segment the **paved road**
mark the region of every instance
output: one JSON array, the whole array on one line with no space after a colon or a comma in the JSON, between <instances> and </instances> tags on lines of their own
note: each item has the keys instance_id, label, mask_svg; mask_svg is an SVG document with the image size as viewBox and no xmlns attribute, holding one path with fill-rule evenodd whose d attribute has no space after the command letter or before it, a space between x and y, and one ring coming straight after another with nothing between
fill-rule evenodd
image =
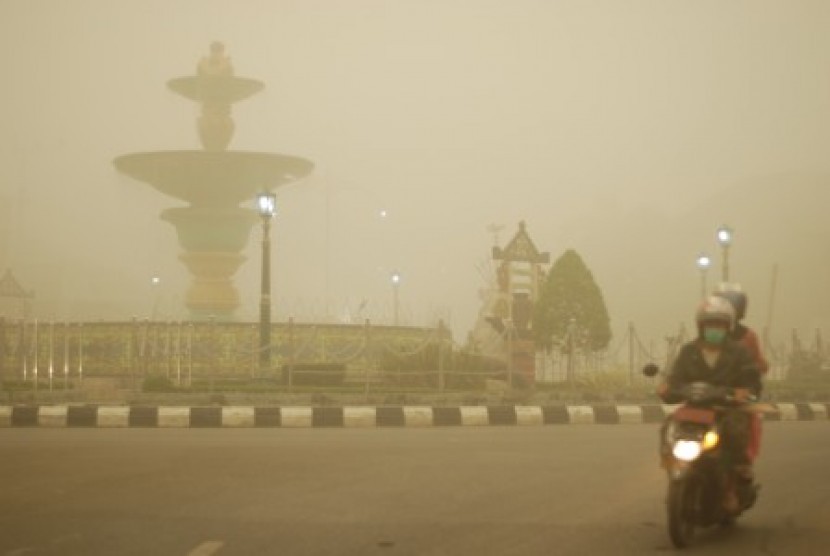
<instances>
[{"instance_id":1,"label":"paved road","mask_svg":"<svg viewBox=\"0 0 830 556\"><path fill-rule=\"evenodd\" d=\"M573 426L400 429L0 429L0 554L143 554L208 556L212 554L371 555L573 555L644 555L672 551L665 532L662 499L664 484L655 456L656 428L652 425L577 425ZM759 473L765 484L760 502L735 530L711 532L691 554L824 555L830 545L830 422L768 423Z\"/></svg>"}]
</instances>

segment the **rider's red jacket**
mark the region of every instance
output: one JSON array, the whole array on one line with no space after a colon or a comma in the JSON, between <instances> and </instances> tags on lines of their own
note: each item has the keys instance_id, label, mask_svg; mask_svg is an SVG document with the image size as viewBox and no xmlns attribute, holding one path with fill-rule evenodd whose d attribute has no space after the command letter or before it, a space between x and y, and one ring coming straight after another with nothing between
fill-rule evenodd
<instances>
[{"instance_id":1,"label":"rider's red jacket","mask_svg":"<svg viewBox=\"0 0 830 556\"><path fill-rule=\"evenodd\" d=\"M755 331L739 323L735 327L731 335L733 339L738 341L745 346L756 363L758 369L762 376L768 373L769 365L762 353L759 339Z\"/></svg>"}]
</instances>

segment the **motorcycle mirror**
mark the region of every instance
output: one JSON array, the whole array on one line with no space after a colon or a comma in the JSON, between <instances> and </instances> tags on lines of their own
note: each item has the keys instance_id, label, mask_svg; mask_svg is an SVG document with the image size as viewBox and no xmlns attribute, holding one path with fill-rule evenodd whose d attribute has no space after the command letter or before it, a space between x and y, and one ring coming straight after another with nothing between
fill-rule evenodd
<instances>
[{"instance_id":1,"label":"motorcycle mirror","mask_svg":"<svg viewBox=\"0 0 830 556\"><path fill-rule=\"evenodd\" d=\"M642 372L646 377L652 377L656 376L659 372L659 367L653 363L649 363L643 367Z\"/></svg>"}]
</instances>

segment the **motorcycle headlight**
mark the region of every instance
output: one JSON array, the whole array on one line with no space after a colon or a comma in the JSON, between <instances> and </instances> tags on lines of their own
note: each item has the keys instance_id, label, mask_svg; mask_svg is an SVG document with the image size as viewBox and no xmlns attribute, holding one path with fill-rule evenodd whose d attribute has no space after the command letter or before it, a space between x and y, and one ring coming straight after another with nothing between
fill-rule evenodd
<instances>
[{"instance_id":1,"label":"motorcycle headlight","mask_svg":"<svg viewBox=\"0 0 830 556\"><path fill-rule=\"evenodd\" d=\"M696 441L683 440L679 440L674 443L672 452L674 457L682 461L690 462L698 458L702 451L702 447L700 442Z\"/></svg>"},{"instance_id":2,"label":"motorcycle headlight","mask_svg":"<svg viewBox=\"0 0 830 556\"><path fill-rule=\"evenodd\" d=\"M703 438L702 445L703 450L708 450L714 448L719 442L719 435L715 430L711 430L706 432Z\"/></svg>"}]
</instances>

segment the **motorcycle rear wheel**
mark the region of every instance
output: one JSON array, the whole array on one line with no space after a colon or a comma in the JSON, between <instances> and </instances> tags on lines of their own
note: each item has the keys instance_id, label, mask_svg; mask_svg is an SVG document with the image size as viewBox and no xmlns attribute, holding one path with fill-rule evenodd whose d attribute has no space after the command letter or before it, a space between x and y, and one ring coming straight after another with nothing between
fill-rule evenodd
<instances>
[{"instance_id":1,"label":"motorcycle rear wheel","mask_svg":"<svg viewBox=\"0 0 830 556\"><path fill-rule=\"evenodd\" d=\"M668 490L667 505L669 537L676 548L683 548L690 544L694 536L696 521L696 515L698 510L700 495L699 484L695 481L687 478L679 481L670 481Z\"/></svg>"}]
</instances>

